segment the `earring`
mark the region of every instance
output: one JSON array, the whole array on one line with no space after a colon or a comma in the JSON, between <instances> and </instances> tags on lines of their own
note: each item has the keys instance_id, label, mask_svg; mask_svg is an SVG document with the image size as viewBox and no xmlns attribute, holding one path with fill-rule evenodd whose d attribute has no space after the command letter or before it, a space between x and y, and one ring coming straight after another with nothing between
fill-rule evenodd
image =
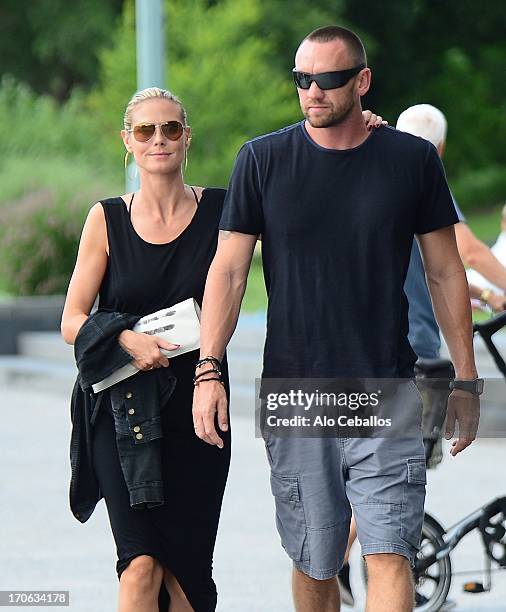
<instances>
[{"instance_id":1,"label":"earring","mask_svg":"<svg viewBox=\"0 0 506 612\"><path fill-rule=\"evenodd\" d=\"M130 153L127 149L124 159L124 167L126 171L128 164L128 158L130 154Z\"/></svg>"},{"instance_id":2,"label":"earring","mask_svg":"<svg viewBox=\"0 0 506 612\"><path fill-rule=\"evenodd\" d=\"M188 163L188 158L187 147L185 147L184 165L185 171L186 171Z\"/></svg>"}]
</instances>

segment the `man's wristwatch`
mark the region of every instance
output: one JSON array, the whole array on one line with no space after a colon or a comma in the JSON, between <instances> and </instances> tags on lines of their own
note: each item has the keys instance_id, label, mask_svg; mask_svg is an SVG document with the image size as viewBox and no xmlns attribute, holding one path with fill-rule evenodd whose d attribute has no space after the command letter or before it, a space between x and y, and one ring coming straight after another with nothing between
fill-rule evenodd
<instances>
[{"instance_id":1,"label":"man's wristwatch","mask_svg":"<svg viewBox=\"0 0 506 612\"><path fill-rule=\"evenodd\" d=\"M471 393L474 395L478 396L483 393L484 385L484 379L480 378L470 380L458 379L451 380L449 384L450 390L457 389L463 390Z\"/></svg>"}]
</instances>

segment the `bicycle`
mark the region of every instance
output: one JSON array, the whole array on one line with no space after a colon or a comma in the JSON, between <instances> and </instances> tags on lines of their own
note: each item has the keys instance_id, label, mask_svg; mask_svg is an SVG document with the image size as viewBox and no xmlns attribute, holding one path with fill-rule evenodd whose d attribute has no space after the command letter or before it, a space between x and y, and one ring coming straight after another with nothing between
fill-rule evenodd
<instances>
[{"instance_id":1,"label":"bicycle","mask_svg":"<svg viewBox=\"0 0 506 612\"><path fill-rule=\"evenodd\" d=\"M500 570L506 569L506 495L497 498L475 510L447 529L433 516L429 512L424 513L420 550L416 558L413 573L415 589L415 612L438 612L445 604L452 580L451 552L465 536L477 528L481 534L485 563L485 583L475 581L464 584L464 591L470 593L482 593L492 589L492 563L498 564ZM444 359L419 359L414 367L418 387L424 401L424 447L427 466L434 467L442 461L442 436L446 413L446 403L450 393L449 382L454 376L454 370L451 361ZM473 324L473 335L480 335L500 372L506 380L506 365L491 337L499 330L506 326L506 311L483 322ZM365 581L367 582L366 566L364 561L362 567Z\"/></svg>"},{"instance_id":2,"label":"bicycle","mask_svg":"<svg viewBox=\"0 0 506 612\"><path fill-rule=\"evenodd\" d=\"M415 592L415 611L420 612L437 612L444 604L451 586L452 574L450 553L467 534L478 528L482 540L485 563L485 583L475 581L464 583L464 591L470 593L482 593L492 589L492 563L498 564L499 569L506 569L506 495L497 498L475 510L447 529L442 526L430 513L425 512L420 551L417 557L414 570ZM446 410L446 403L449 393L448 382L454 375L453 366L449 360L418 360L416 367L416 377L423 395L424 385L428 385L433 394L433 401L430 407L430 413L424 426L424 442L427 465L440 463L439 453L433 454L441 440ZM473 335L481 336L498 369L506 380L506 365L492 338L495 333L506 325L506 311L483 322L473 324ZM431 378L435 384L430 383Z\"/></svg>"}]
</instances>

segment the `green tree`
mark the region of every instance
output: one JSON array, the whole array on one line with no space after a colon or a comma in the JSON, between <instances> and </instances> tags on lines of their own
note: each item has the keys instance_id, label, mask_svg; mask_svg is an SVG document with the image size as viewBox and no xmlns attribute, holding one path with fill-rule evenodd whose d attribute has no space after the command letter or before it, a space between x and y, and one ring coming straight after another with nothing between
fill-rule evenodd
<instances>
[{"instance_id":1,"label":"green tree","mask_svg":"<svg viewBox=\"0 0 506 612\"><path fill-rule=\"evenodd\" d=\"M172 0L166 4L167 12L168 69L167 82L172 91L183 99L193 131L192 147L189 153L188 181L216 185L226 185L235 155L241 144L248 138L276 129L297 119L299 112L293 85L288 74L283 74L272 64L273 42L258 34L263 17L261 0L254 0L244 3L233 0L224 0L210 6L203 0ZM123 146L117 134L121 128L124 109L135 88L135 69L134 18L133 3L127 2L120 27L114 35L112 48L102 51L100 85L90 98L91 111L109 140L105 145L120 167L123 154Z\"/></svg>"},{"instance_id":2,"label":"green tree","mask_svg":"<svg viewBox=\"0 0 506 612\"><path fill-rule=\"evenodd\" d=\"M447 0L437 3L430 0L386 0L381 3L371 3L366 0L346 0L343 15L365 39L373 74L372 88L365 101L368 106L380 112L394 124L399 113L407 107L422 102L434 104L446 114L449 127L445 163L450 181L459 199L469 206L478 203L491 203L504 198L505 182L506 151L498 135L506 132L506 93L504 59L506 52L504 33L506 26L506 13L503 2L493 0L479 5L473 0Z\"/></svg>"},{"instance_id":3,"label":"green tree","mask_svg":"<svg viewBox=\"0 0 506 612\"><path fill-rule=\"evenodd\" d=\"M1 71L27 83L39 93L48 93L60 100L67 98L75 85L89 87L95 79L98 69L97 51L108 42L110 34L115 28L116 19L122 8L123 0L75 0L71 3L61 0L45 0L41 2L20 2L16 0L2 0L0 7L0 55L2 59Z\"/></svg>"}]
</instances>

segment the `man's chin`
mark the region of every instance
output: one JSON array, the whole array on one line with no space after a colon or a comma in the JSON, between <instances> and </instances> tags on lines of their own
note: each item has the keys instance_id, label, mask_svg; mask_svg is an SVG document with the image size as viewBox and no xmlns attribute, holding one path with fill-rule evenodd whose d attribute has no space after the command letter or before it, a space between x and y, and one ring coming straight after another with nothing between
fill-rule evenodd
<instances>
[{"instance_id":1,"label":"man's chin","mask_svg":"<svg viewBox=\"0 0 506 612\"><path fill-rule=\"evenodd\" d=\"M332 127L339 124L343 120L332 115L316 116L313 114L308 113L304 115L311 127L316 128L323 128Z\"/></svg>"},{"instance_id":2,"label":"man's chin","mask_svg":"<svg viewBox=\"0 0 506 612\"><path fill-rule=\"evenodd\" d=\"M334 125L334 123L330 120L329 119L317 118L306 117L307 120L311 127L316 128L325 128Z\"/></svg>"}]
</instances>

